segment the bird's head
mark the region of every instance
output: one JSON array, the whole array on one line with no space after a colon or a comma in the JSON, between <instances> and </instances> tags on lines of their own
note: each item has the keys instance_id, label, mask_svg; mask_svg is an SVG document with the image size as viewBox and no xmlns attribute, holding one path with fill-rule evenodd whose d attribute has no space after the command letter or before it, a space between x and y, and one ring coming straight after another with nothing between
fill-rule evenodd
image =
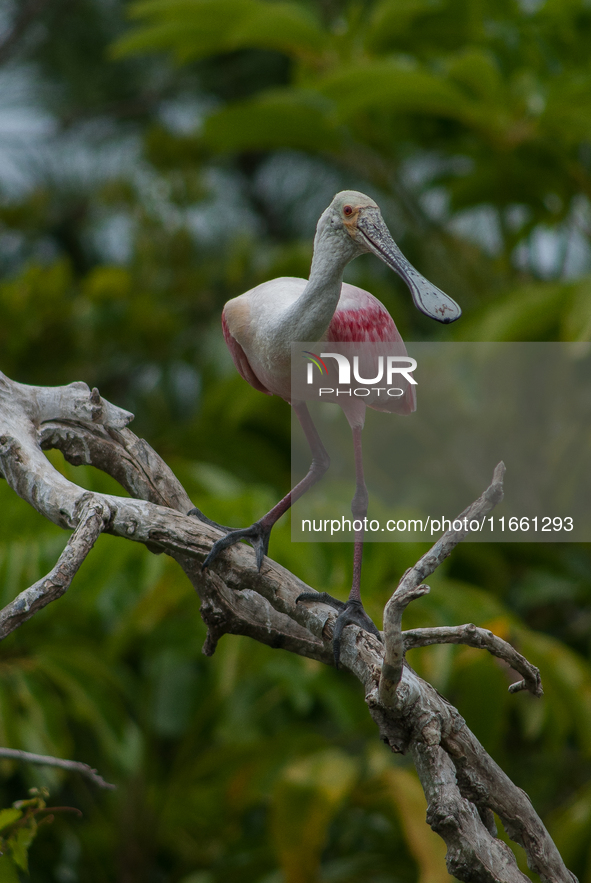
<instances>
[{"instance_id":1,"label":"bird's head","mask_svg":"<svg viewBox=\"0 0 591 883\"><path fill-rule=\"evenodd\" d=\"M368 251L375 254L404 280L411 292L415 306L426 315L438 321L446 324L457 320L461 315L461 309L455 301L430 282L416 270L404 256L394 241L383 219L378 205L369 197L357 191L342 191L336 195L321 219L342 237L350 237L356 247L351 258Z\"/></svg>"}]
</instances>

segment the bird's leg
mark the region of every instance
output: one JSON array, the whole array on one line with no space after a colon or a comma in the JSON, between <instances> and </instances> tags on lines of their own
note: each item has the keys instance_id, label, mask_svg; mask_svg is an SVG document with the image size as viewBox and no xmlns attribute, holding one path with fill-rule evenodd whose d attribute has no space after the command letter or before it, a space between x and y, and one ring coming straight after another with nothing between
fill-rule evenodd
<instances>
[{"instance_id":1,"label":"bird's leg","mask_svg":"<svg viewBox=\"0 0 591 883\"><path fill-rule=\"evenodd\" d=\"M371 633L381 640L379 631L364 609L361 599L360 586L365 524L368 505L368 494L364 476L362 455L361 426L352 426L355 460L356 488L351 507L354 520L353 527L356 523L361 526L355 532L352 588L346 603L334 598L327 593L303 593L296 599L296 603L303 600L320 601L329 604L340 612L334 626L333 637L333 650L336 668L339 667L341 636L345 627L350 624L356 625Z\"/></svg>"},{"instance_id":2,"label":"bird's leg","mask_svg":"<svg viewBox=\"0 0 591 883\"><path fill-rule=\"evenodd\" d=\"M208 567L221 551L243 539L248 540L255 550L257 566L260 571L264 557L267 553L271 529L277 521L291 506L299 498L325 474L330 464L330 458L322 442L305 403L297 401L293 406L311 450L313 458L307 475L281 500L259 520L249 527L242 529L233 529L220 525L208 518L198 508L194 508L186 514L194 515L209 525L226 532L226 535L215 542L203 564L204 569Z\"/></svg>"},{"instance_id":3,"label":"bird's leg","mask_svg":"<svg viewBox=\"0 0 591 883\"><path fill-rule=\"evenodd\" d=\"M352 429L354 448L356 476L356 488L351 508L355 523L360 525L359 530L355 530L353 573L352 585L348 600L337 618L334 628L333 649L337 668L340 652L340 641L342 632L346 625L353 624L360 626L381 640L380 632L365 611L362 604L360 587L365 525L368 506L368 494L364 477L362 451L361 427L355 425Z\"/></svg>"}]
</instances>

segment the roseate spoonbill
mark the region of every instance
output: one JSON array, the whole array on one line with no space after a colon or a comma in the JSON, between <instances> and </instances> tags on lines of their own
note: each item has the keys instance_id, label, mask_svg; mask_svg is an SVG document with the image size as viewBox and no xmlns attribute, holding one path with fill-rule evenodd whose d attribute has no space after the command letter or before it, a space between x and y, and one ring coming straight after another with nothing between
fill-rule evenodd
<instances>
[{"instance_id":1,"label":"roseate spoonbill","mask_svg":"<svg viewBox=\"0 0 591 883\"><path fill-rule=\"evenodd\" d=\"M461 317L461 310L455 302L421 275L405 258L393 240L375 202L360 192L344 191L337 194L318 221L309 280L289 277L278 278L259 285L225 304L222 317L223 333L238 372L254 388L269 395L278 394L294 408L312 452L313 459L307 475L275 506L257 522L245 529L232 529L216 524L195 508L190 512L226 534L215 542L202 567L207 568L221 551L244 538L255 548L257 567L261 568L274 524L328 469L329 459L304 401L293 399L291 393L291 343L298 341L381 342L403 343L394 322L383 305L368 292L342 282L343 269L353 259L366 252L374 253L405 281L419 310L439 322L450 323ZM353 580L349 598L346 604L324 593L308 593L299 596L298 601L324 601L340 611L335 624L333 645L335 662L338 668L341 634L346 625L355 623L380 638L378 630L363 609L360 590L363 531L355 533ZM368 495L363 474L361 437L366 405L361 398L349 402L339 401L351 426L355 453L356 489L351 508L354 518L363 520L367 513ZM415 408L414 390L409 386L403 400L393 400L391 406L374 403L368 406L407 414Z\"/></svg>"}]
</instances>

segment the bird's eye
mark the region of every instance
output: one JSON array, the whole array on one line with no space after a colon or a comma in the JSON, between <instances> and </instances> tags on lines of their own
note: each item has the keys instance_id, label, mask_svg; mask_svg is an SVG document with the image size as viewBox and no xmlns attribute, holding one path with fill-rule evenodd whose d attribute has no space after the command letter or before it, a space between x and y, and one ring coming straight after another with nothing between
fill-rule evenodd
<instances>
[{"instance_id":1,"label":"bird's eye","mask_svg":"<svg viewBox=\"0 0 591 883\"><path fill-rule=\"evenodd\" d=\"M345 205L343 209L343 213L347 216L350 216L353 212L353 208L349 205Z\"/></svg>"}]
</instances>

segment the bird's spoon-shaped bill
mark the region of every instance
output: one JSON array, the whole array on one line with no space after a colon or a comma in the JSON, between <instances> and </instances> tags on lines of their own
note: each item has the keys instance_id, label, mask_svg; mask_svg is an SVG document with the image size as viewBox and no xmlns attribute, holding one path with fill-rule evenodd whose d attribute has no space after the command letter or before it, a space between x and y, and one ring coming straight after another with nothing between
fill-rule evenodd
<instances>
[{"instance_id":1,"label":"bird's spoon-shaped bill","mask_svg":"<svg viewBox=\"0 0 591 883\"><path fill-rule=\"evenodd\" d=\"M405 257L394 241L378 210L374 211L367 211L359 218L357 226L370 250L383 261L403 279L409 288L416 308L429 317L445 324L456 321L461 315L461 309L457 303L418 272Z\"/></svg>"}]
</instances>

